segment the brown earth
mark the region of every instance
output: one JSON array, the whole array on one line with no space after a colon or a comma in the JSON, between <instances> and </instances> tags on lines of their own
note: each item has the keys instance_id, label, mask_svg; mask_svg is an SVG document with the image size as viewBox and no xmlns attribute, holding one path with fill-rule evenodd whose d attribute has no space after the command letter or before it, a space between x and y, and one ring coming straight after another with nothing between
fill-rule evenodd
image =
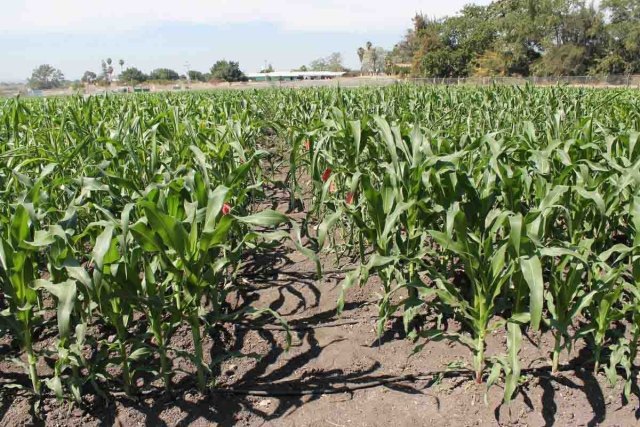
<instances>
[{"instance_id":1,"label":"brown earth","mask_svg":"<svg viewBox=\"0 0 640 427\"><path fill-rule=\"evenodd\" d=\"M26 395L5 393L0 410L0 426L46 425L57 426L137 425L158 426L207 425L276 426L382 426L551 425L636 425L639 415L637 394L624 406L621 397L621 386L610 388L602 376L594 377L589 369L576 369L554 378L543 372L530 376L511 405L501 405L502 389L496 385L487 392L484 385L477 385L467 375L399 382L349 392L300 396L247 396L216 392L206 396L198 394L185 374L175 376L175 396L169 398L157 395L142 397L138 403L119 396L109 403L93 397L86 408L72 408L47 397L42 404L42 419L37 418ZM349 291L344 316L335 318L335 305L342 273L328 272L322 280L316 282L312 263L295 253L282 253L250 274L251 287L229 299L232 304L247 302L256 307L269 307L285 317L294 330L291 349L284 352L285 332L272 324L261 326L246 324L214 329L208 336L205 348L213 358L228 350L260 354L262 359L236 358L225 361L220 367L218 385L237 389L286 391L332 389L348 386L363 386L385 378L443 370L453 362L470 363L470 352L460 345L444 342L431 342L419 353L409 358L414 344L405 339L401 320L389 323L380 341L376 335L375 278L365 287ZM550 336L542 335L540 347L535 336L523 343L523 366L544 364L536 359L546 356L552 341ZM505 352L506 338L501 331L488 338L489 353ZM189 331L183 328L174 337L171 345L187 350L192 347ZM1 374L18 378L24 374L8 361L0 363ZM186 371L194 371L190 362L179 359L174 363ZM573 358L588 359L587 349L574 350ZM52 373L44 362L40 374ZM40 342L45 347L52 344L52 337ZM333 270L333 266L325 261L325 270Z\"/></svg>"},{"instance_id":2,"label":"brown earth","mask_svg":"<svg viewBox=\"0 0 640 427\"><path fill-rule=\"evenodd\" d=\"M205 351L209 361L231 351L260 356L228 359L217 367L217 387L205 397L196 391L192 376L181 372L174 377L173 396L164 396L156 388L136 401L117 395L107 401L94 395L86 395L87 407L80 408L58 403L52 396L45 396L37 413L26 393L7 388L0 390L0 426L188 426L428 426L504 425L509 426L623 426L638 425L640 388L633 386L631 402L623 402L621 384L610 388L603 375L594 376L585 363L591 356L586 347L575 348L570 357L564 353L561 362L574 367L553 378L544 368L527 375L514 401L508 405L503 405L501 383L488 390L470 379L471 354L464 346L447 342L429 342L422 351L410 357L415 344L406 339L401 317L387 323L383 337L377 338L375 301L379 283L373 276L365 287L352 289L348 292L343 316L338 318L335 311L341 281L350 266L334 266L331 255L323 255L324 278L316 280L313 264L298 253L284 248L267 256L256 256L247 262L240 283L246 285L227 299L234 308L248 304L256 308L270 308L281 314L292 328L292 344L288 351L284 350L286 334L278 324L270 321L220 325L206 332ZM522 368L544 366L554 339L548 333L523 339ZM15 352L6 336L0 343L0 381L28 382L23 370L5 358ZM506 353L506 338L502 329L487 338L488 355ZM172 338L171 347L192 352L193 346L189 330L181 327ZM55 347L55 331L44 329L39 338L39 349ZM185 358L174 358L174 368L194 373L194 365ZM222 392L228 388L240 391L270 391L278 395L247 395ZM52 375L52 369L43 358L39 366L40 375ZM451 320L447 326L455 331L460 326ZM421 377L416 379L397 380L406 375ZM433 316L426 311L424 317L429 324ZM439 376L431 372L445 372L449 366L452 371ZM110 334L95 328L93 334Z\"/></svg>"}]
</instances>

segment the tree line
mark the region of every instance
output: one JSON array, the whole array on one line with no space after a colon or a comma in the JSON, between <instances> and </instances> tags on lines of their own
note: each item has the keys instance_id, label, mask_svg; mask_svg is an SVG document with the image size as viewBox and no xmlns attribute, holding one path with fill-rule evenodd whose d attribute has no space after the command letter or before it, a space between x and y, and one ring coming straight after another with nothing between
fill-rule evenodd
<instances>
[{"instance_id":1,"label":"tree line","mask_svg":"<svg viewBox=\"0 0 640 427\"><path fill-rule=\"evenodd\" d=\"M212 81L235 82L248 81L246 75L241 71L239 63L235 61L219 60L206 72L191 70L182 75L170 68L158 68L147 74L135 67L124 68L125 61L120 59L118 63L121 69L117 79L119 83L133 85L144 83L164 83L182 80L189 80L195 82L208 82ZM66 81L62 72L48 64L44 64L34 69L28 85L33 89L49 89L58 88L75 82ZM114 61L110 58L101 61L101 70L99 74L91 70L86 70L80 80L80 84L91 84L103 86L109 86L115 79ZM333 53L328 56L314 60L308 66L304 65L295 71L350 71L343 64L343 59L341 53ZM274 71L273 67L270 63L262 72L266 73Z\"/></svg>"},{"instance_id":2,"label":"tree line","mask_svg":"<svg viewBox=\"0 0 640 427\"><path fill-rule=\"evenodd\" d=\"M135 85L147 82L151 83L155 82L162 83L187 80L187 74L180 74L171 68L158 68L147 74L135 67L124 68L125 61L121 59L118 62L120 69L117 81L121 84ZM239 63L234 61L218 60L207 73L194 70L188 70L188 79L195 82L219 81L230 82L247 81L246 77L240 69ZM49 64L44 64L34 69L28 85L33 89L55 89L73 83L66 80L63 73ZM112 59L102 60L100 75L90 70L86 70L79 82L82 84L93 84L103 86L109 86L115 79L115 72Z\"/></svg>"},{"instance_id":3,"label":"tree line","mask_svg":"<svg viewBox=\"0 0 640 427\"><path fill-rule=\"evenodd\" d=\"M169 82L181 80L188 80L196 82L217 81L231 82L246 81L246 77L241 70L238 62L223 60L219 60L212 66L208 72L202 72L195 70L190 70L185 74L180 74L174 70L169 68L157 68L147 74L135 67L130 67L122 71L119 76L119 81L123 83L134 84L138 84L146 82ZM86 72L81 81L91 83L93 82L85 78L89 72ZM94 77L93 74L88 77Z\"/></svg>"},{"instance_id":4,"label":"tree line","mask_svg":"<svg viewBox=\"0 0 640 427\"><path fill-rule=\"evenodd\" d=\"M487 6L467 5L455 16L434 20L423 14L417 14L413 19L413 26L387 56L386 62L394 74L405 72L418 77L511 76L553 76L626 74L640 72L640 0L602 0L599 5L583 0L497 0ZM411 68L397 66L397 64L411 64Z\"/></svg>"}]
</instances>

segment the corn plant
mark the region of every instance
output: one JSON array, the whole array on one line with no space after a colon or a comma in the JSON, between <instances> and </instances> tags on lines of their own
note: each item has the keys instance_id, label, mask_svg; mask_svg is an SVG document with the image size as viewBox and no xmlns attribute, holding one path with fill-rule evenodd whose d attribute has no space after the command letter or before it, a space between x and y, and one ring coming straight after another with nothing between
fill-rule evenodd
<instances>
[{"instance_id":1,"label":"corn plant","mask_svg":"<svg viewBox=\"0 0 640 427\"><path fill-rule=\"evenodd\" d=\"M19 204L3 226L2 235L0 242L0 278L3 292L8 307L3 311L2 316L3 329L7 329L12 332L13 337L19 341L27 359L26 370L32 385L32 391L39 396L41 389L40 381L36 368L38 356L33 347L34 326L39 322L39 314L40 303L37 291L30 286L38 278L36 249L25 245L24 241L31 241L33 237L33 226L27 208L23 204Z\"/></svg>"}]
</instances>

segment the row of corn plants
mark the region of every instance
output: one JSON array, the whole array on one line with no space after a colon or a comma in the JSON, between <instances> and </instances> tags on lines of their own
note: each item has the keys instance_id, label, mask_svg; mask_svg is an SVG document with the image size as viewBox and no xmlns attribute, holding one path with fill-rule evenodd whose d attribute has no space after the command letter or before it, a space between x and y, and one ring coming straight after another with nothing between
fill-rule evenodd
<instances>
[{"instance_id":1,"label":"row of corn plants","mask_svg":"<svg viewBox=\"0 0 640 427\"><path fill-rule=\"evenodd\" d=\"M524 333L550 332L555 340L548 361L554 375L559 370L561 353L569 354L579 341L591 348L594 373L604 371L612 384L622 376L627 396L636 370L638 334L638 227L640 223L639 95L635 92L586 90L559 87L427 88L400 85L390 88L312 94L312 101L332 105L313 117L290 115L301 129L292 137L306 142L300 150L300 165L315 184L309 222L316 221L318 244L341 256L348 251L360 266L346 276L338 305L341 310L347 290L353 285L365 285L373 273L381 279L378 332L382 334L387 320L400 311L417 351L433 340L455 340L470 349L476 381L490 386L503 377L506 402L512 398L521 379L520 352ZM453 333L440 322L432 328L414 328L417 313L436 312L440 319L454 319L464 326ZM508 338L504 354L486 357L486 337L501 330Z\"/></svg>"},{"instance_id":2,"label":"row of corn plants","mask_svg":"<svg viewBox=\"0 0 640 427\"><path fill-rule=\"evenodd\" d=\"M251 98L231 92L213 100L205 95L65 98L30 101L8 100L0 110L0 183L3 189L0 204L0 335L7 335L24 353L12 361L24 367L29 382L2 383L3 387L29 388L36 396L49 390L59 397L81 402L85 393L97 393L106 397L115 390L134 397L142 387L161 386L170 393L179 358L191 361L195 385L203 392L215 382L212 366L220 361L207 359L203 346L208 330L219 323L250 319L263 315L278 317L277 313L246 307L232 311L226 297L235 288L248 252L268 251L287 239L314 260L316 255L300 245L299 225L269 206L264 169L272 153L260 149L266 130L261 104L251 102ZM192 335L193 351L172 346L171 339L180 328L187 328ZM45 331L56 331L55 345L38 343ZM53 361L53 374L41 375L43 360Z\"/></svg>"}]
</instances>

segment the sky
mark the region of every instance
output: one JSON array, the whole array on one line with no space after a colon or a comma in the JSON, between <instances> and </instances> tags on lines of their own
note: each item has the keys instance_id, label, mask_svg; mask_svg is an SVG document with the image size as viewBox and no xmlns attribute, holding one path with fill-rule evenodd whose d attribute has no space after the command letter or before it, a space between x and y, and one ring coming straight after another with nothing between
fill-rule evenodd
<instances>
[{"instance_id":1,"label":"sky","mask_svg":"<svg viewBox=\"0 0 640 427\"><path fill-rule=\"evenodd\" d=\"M238 61L244 72L259 71L266 61L279 71L293 69L334 52L341 52L346 67L359 68L357 48L370 41L375 45L390 49L399 41L411 24L411 19L417 11L435 17L453 15L466 3L488 4L491 0L396 0L392 2L376 0L182 0L11 0L3 3L0 18L0 81L24 81L39 64L47 63L61 70L68 79L79 79L86 69L99 73L101 60L111 57L116 65L121 58L126 62L124 68L133 66L147 72L160 67L172 68L184 75L186 62L191 69L206 71L219 59Z\"/></svg>"}]
</instances>

